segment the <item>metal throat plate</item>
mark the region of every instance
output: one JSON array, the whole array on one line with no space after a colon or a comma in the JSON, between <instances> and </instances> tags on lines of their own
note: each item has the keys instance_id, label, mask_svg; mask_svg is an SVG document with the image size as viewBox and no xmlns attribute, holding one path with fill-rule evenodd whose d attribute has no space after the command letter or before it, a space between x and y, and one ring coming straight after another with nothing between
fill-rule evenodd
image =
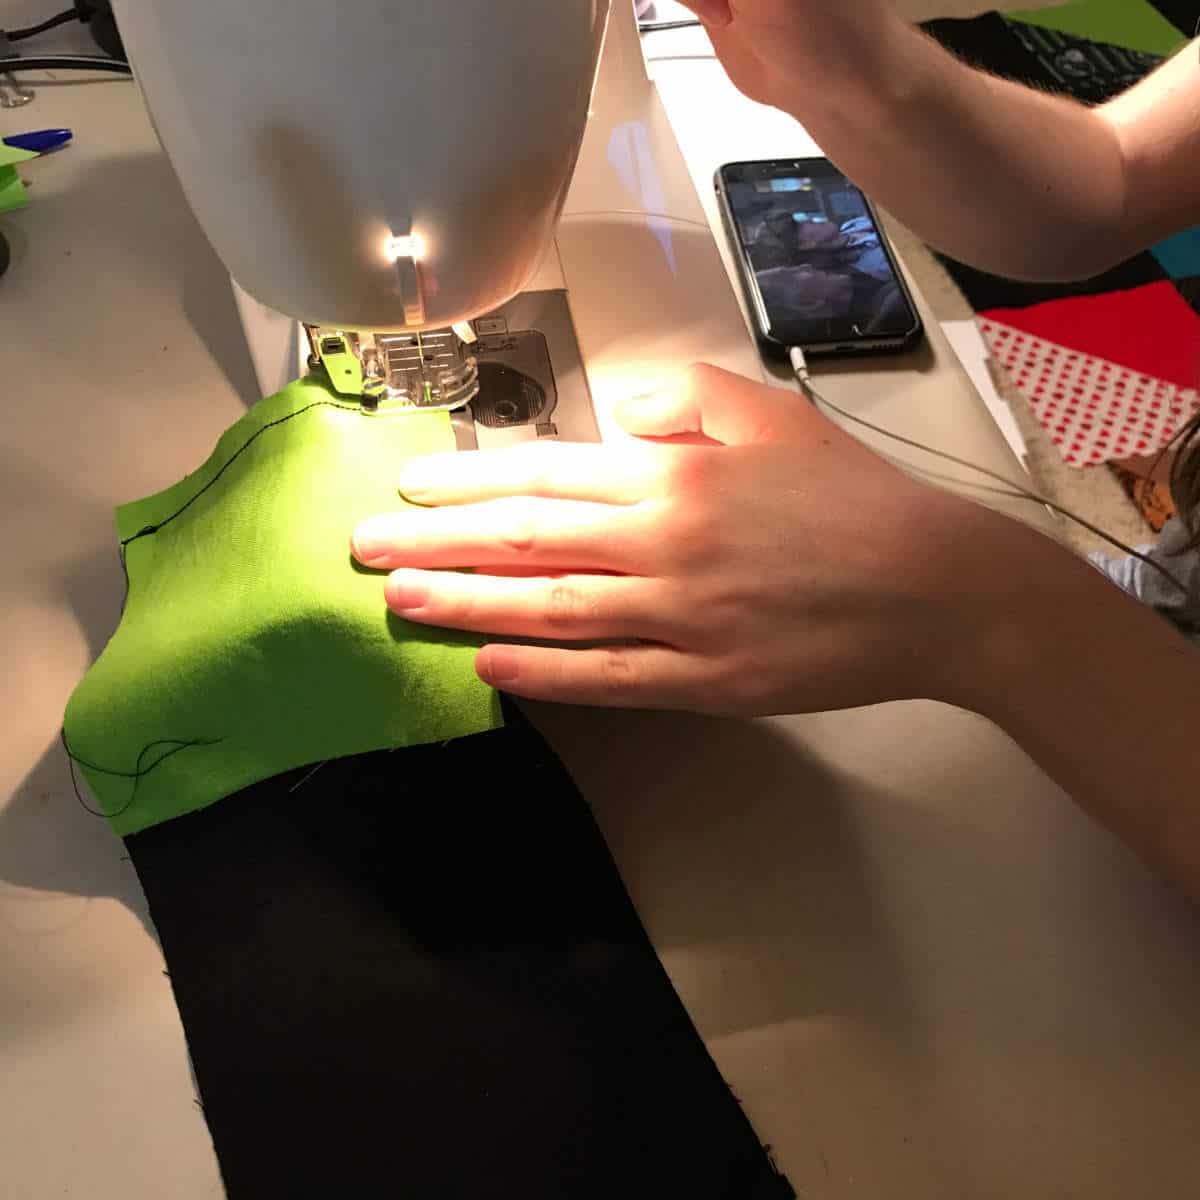
<instances>
[{"instance_id":1,"label":"metal throat plate","mask_svg":"<svg viewBox=\"0 0 1200 1200\"><path fill-rule=\"evenodd\" d=\"M571 441L599 441L599 433L565 290L524 292L496 311L479 318L473 323L479 340L470 349L478 360L479 394L464 411L452 415L459 449L487 448L552 436Z\"/></svg>"}]
</instances>

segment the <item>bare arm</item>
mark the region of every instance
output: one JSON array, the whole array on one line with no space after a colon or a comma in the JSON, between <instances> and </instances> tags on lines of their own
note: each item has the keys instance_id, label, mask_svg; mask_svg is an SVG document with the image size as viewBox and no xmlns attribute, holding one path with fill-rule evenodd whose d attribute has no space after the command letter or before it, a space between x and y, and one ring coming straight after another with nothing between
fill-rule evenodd
<instances>
[{"instance_id":1,"label":"bare arm","mask_svg":"<svg viewBox=\"0 0 1200 1200\"><path fill-rule=\"evenodd\" d=\"M916 697L940 699L978 712L1000 725L1089 813L1200 899L1200 650L1090 567L1028 527L906 477L792 395L703 366L663 394L625 402L616 416L633 438L618 448L552 444L412 461L400 482L402 494L426 507L374 518L356 531L353 551L368 566L397 570L387 585L388 603L407 620L497 635L476 660L486 682L521 696L565 702L744 714L820 711ZM440 568L475 567L473 575Z\"/></svg>"},{"instance_id":2,"label":"bare arm","mask_svg":"<svg viewBox=\"0 0 1200 1200\"><path fill-rule=\"evenodd\" d=\"M688 0L707 24L714 46L736 84L751 97L793 113L845 172L909 227L941 250L985 270L1030 279L1063 279L1093 275L1200 217L1200 41L1193 43L1135 89L1102 108L1090 108L970 69L897 17L889 0Z\"/></svg>"},{"instance_id":3,"label":"bare arm","mask_svg":"<svg viewBox=\"0 0 1200 1200\"><path fill-rule=\"evenodd\" d=\"M979 600L992 636L983 638L957 701L1000 724L1088 813L1200 900L1200 651L1153 611L1138 605L1094 570L1030 530L989 514L984 520L997 522L987 549L996 566L988 595Z\"/></svg>"}]
</instances>

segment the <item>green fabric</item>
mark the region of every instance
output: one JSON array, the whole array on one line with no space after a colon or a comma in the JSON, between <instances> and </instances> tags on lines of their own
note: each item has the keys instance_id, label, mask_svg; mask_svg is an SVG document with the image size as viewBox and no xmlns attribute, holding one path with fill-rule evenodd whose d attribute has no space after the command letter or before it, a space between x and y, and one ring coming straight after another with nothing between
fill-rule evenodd
<instances>
[{"instance_id":1,"label":"green fabric","mask_svg":"<svg viewBox=\"0 0 1200 1200\"><path fill-rule=\"evenodd\" d=\"M1188 41L1177 28L1173 25L1146 0L1070 0L1054 8L1004 13L1006 18L1072 35L1106 43L1149 54L1169 56Z\"/></svg>"},{"instance_id":2,"label":"green fabric","mask_svg":"<svg viewBox=\"0 0 1200 1200\"><path fill-rule=\"evenodd\" d=\"M16 170L16 164L37 157L37 153L6 145L0 140L0 212L21 208L28 204L28 198L25 187Z\"/></svg>"},{"instance_id":3,"label":"green fabric","mask_svg":"<svg viewBox=\"0 0 1200 1200\"><path fill-rule=\"evenodd\" d=\"M130 584L125 611L116 634L69 701L63 740L118 834L132 833L196 809L285 770L371 750L445 740L502 724L498 698L473 672L475 639L403 623L386 612L381 575L355 567L348 551L350 531L362 517L402 506L394 483L403 457L454 448L447 413L366 414L311 379L260 402L223 436L207 464L172 488L117 510Z\"/></svg>"}]
</instances>

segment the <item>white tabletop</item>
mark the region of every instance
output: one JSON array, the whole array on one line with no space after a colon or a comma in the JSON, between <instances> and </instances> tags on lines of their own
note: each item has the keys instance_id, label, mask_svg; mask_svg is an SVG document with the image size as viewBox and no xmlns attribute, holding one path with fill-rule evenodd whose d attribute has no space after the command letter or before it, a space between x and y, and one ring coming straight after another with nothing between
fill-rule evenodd
<instances>
[{"instance_id":1,"label":"white tabletop","mask_svg":"<svg viewBox=\"0 0 1200 1200\"><path fill-rule=\"evenodd\" d=\"M799 1192L809 1198L1192 1196L1200 1175L1200 935L1196 914L1093 826L1004 738L979 718L932 704L903 704L850 713L758 722L536 708L535 713L594 806L648 929L718 1064ZM116 623L121 589L110 516L113 505L170 483L205 457L217 435L255 399L256 384L226 277L188 211L129 82L48 83L24 113L0 112L0 133L67 124L77 132L70 151L29 166L34 205L1 221L15 258L0 286L0 387L4 394L0 514L8 561L0 580L6 726L0 756L0 1196L196 1200L221 1194L214 1158L193 1094L181 1028L138 886L116 838L76 806L56 736L67 696ZM924 358L828 381L845 403L998 467L1012 464L936 331ZM738 107L736 156L713 140L718 158L794 152L800 133L776 116ZM704 63L683 59L657 67L668 107L688 141L679 81ZM710 168L690 151L697 179Z\"/></svg>"}]
</instances>

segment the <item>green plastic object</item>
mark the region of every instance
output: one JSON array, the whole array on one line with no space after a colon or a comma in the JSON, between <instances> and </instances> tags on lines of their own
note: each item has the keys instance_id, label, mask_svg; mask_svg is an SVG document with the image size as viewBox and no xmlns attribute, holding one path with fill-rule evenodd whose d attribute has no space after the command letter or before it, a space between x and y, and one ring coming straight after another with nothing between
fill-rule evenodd
<instances>
[{"instance_id":1,"label":"green plastic object","mask_svg":"<svg viewBox=\"0 0 1200 1200\"><path fill-rule=\"evenodd\" d=\"M38 157L37 153L8 146L0 140L0 212L15 210L28 205L28 197L25 187L16 170L16 164Z\"/></svg>"},{"instance_id":2,"label":"green plastic object","mask_svg":"<svg viewBox=\"0 0 1200 1200\"><path fill-rule=\"evenodd\" d=\"M472 666L477 640L461 634L410 625L387 613L381 575L356 567L349 554L350 531L367 515L403 507L394 482L404 457L454 449L448 413L408 412L368 414L314 376L262 401L225 433L208 462L173 488L118 509L117 522L129 578L128 600L118 630L68 702L63 742L118 835L130 834L215 802L259 780L342 756L455 738L501 725L498 697L478 679Z\"/></svg>"},{"instance_id":3,"label":"green plastic object","mask_svg":"<svg viewBox=\"0 0 1200 1200\"><path fill-rule=\"evenodd\" d=\"M1070 0L1066 3L1045 9L1004 13L1008 19L1153 55L1168 56L1180 49L1188 39L1147 0Z\"/></svg>"}]
</instances>

